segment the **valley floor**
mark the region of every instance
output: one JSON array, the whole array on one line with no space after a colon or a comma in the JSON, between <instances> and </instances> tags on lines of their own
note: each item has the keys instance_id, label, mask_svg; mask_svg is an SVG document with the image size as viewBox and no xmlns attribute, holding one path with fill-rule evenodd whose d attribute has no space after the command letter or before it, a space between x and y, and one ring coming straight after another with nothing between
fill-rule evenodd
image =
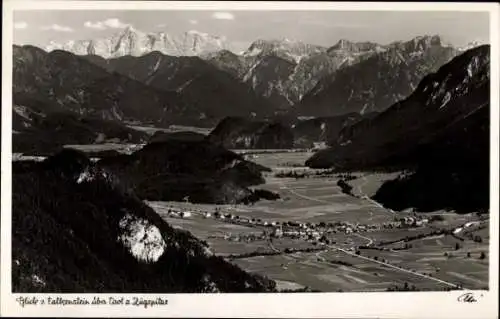
<instances>
[{"instance_id":1,"label":"valley floor","mask_svg":"<svg viewBox=\"0 0 500 319\"><path fill-rule=\"evenodd\" d=\"M315 176L313 171L298 166L311 154L303 152L284 152L259 154L250 159L260 164L273 168L274 172L267 175L266 184L258 187L280 193L281 199L277 201L261 201L252 205L208 205L167 202L151 202L151 206L172 225L189 231L199 238L207 241L215 254L224 256L247 271L263 274L277 281L278 287L292 290L306 287L321 291L385 291L389 288L427 290L453 289L460 286L466 289L488 289L488 258L481 258L482 251L488 257L488 220L479 221L476 215L458 215L452 212L438 212L419 214L389 210L368 198L383 181L394 178L396 174L354 174L360 177L349 182L353 187L353 192L357 197L344 194L336 184L338 178L334 176ZM404 227L398 220L411 216L420 220L439 214L443 220L424 223L417 227L412 226ZM311 173L309 178L292 179L274 177L275 172L287 169ZM182 218L168 214L169 208L173 211L189 211L192 215ZM444 230L456 230L471 222L477 224L451 234L440 234ZM481 236L481 243L472 240L473 236ZM218 213L224 217L215 218ZM289 226L289 222L297 226Z\"/></svg>"}]
</instances>

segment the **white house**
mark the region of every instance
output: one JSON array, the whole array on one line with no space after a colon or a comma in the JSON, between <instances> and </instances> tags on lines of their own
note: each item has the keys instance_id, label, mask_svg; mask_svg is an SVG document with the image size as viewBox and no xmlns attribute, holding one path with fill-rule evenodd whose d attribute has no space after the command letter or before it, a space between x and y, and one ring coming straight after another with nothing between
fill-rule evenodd
<instances>
[{"instance_id":1,"label":"white house","mask_svg":"<svg viewBox=\"0 0 500 319\"><path fill-rule=\"evenodd\" d=\"M192 217L192 213L189 211L184 211L186 212L181 212L180 215L181 217L186 218Z\"/></svg>"},{"instance_id":2,"label":"white house","mask_svg":"<svg viewBox=\"0 0 500 319\"><path fill-rule=\"evenodd\" d=\"M317 150L326 148L327 146L326 142L313 142L313 149L316 149Z\"/></svg>"},{"instance_id":3,"label":"white house","mask_svg":"<svg viewBox=\"0 0 500 319\"><path fill-rule=\"evenodd\" d=\"M281 228L279 227L280 228L275 228L274 232L274 236L277 237L281 237L283 236L283 232Z\"/></svg>"},{"instance_id":4,"label":"white house","mask_svg":"<svg viewBox=\"0 0 500 319\"><path fill-rule=\"evenodd\" d=\"M467 228L472 226L478 224L478 222L468 222L463 226Z\"/></svg>"}]
</instances>

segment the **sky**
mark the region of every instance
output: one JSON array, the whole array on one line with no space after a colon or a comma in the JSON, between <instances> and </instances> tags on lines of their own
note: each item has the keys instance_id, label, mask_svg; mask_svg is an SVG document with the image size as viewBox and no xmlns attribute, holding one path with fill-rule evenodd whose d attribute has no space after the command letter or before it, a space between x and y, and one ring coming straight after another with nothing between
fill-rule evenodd
<instances>
[{"instance_id":1,"label":"sky","mask_svg":"<svg viewBox=\"0 0 500 319\"><path fill-rule=\"evenodd\" d=\"M234 46L243 50L257 39L274 39L287 38L330 47L340 39L347 39L353 41L370 41L385 44L395 41L412 39L417 36L439 34L446 42L459 46L464 45L472 41L489 42L489 21L487 12L411 11L314 11L173 11L164 10L150 11L139 10L135 11L97 10L90 11L74 10L64 10L24 11L16 10L14 14L14 44L29 44L43 47L51 41L64 42L71 40L93 39L110 36L128 25L144 32L157 32L162 31L172 34L180 34L186 31L193 30L226 37Z\"/></svg>"}]
</instances>

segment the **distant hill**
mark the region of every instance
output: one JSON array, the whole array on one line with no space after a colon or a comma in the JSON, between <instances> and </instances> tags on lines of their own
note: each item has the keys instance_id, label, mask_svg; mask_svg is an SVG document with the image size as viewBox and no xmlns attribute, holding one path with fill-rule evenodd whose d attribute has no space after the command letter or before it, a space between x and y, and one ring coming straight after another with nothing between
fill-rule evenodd
<instances>
[{"instance_id":1,"label":"distant hill","mask_svg":"<svg viewBox=\"0 0 500 319\"><path fill-rule=\"evenodd\" d=\"M176 140L187 141L201 141L205 139L206 135L199 133L190 131L170 132L172 133L168 132L156 131L150 138L148 142L151 143L155 143L167 141L172 139Z\"/></svg>"},{"instance_id":2,"label":"distant hill","mask_svg":"<svg viewBox=\"0 0 500 319\"><path fill-rule=\"evenodd\" d=\"M398 101L407 97L415 90L419 82L429 73L435 72L439 67L448 62L460 52L456 48L443 45L439 36L425 36L416 38L406 42L395 42L378 51L367 55L356 63L340 68L336 72L324 77L309 91L303 97L300 102L293 110L294 114L305 116L333 116L355 112L364 113L383 111Z\"/></svg>"},{"instance_id":3,"label":"distant hill","mask_svg":"<svg viewBox=\"0 0 500 319\"><path fill-rule=\"evenodd\" d=\"M214 255L205 242L200 241L187 232L172 228L155 211L132 195L123 191L118 180L92 165L84 155L74 151L66 150L40 163L26 162L13 163L12 262L12 284L14 293L191 293L214 292L258 292L275 291L273 282L257 275L252 275Z\"/></svg>"},{"instance_id":4,"label":"distant hill","mask_svg":"<svg viewBox=\"0 0 500 319\"><path fill-rule=\"evenodd\" d=\"M227 117L218 124L208 136L207 139L211 142L229 149L286 149L293 148L294 143L293 138L293 134L290 128L278 122L268 121L258 121L236 117Z\"/></svg>"},{"instance_id":5,"label":"distant hill","mask_svg":"<svg viewBox=\"0 0 500 319\"><path fill-rule=\"evenodd\" d=\"M410 94L425 75L436 70L461 51L442 42L440 36L418 36L406 42L400 41L385 45L369 42L353 42L342 38L330 47L317 46L289 39L259 40L253 42L248 49L240 55L225 50L202 56L205 60L218 68L231 74L250 86L261 96L269 100L278 108L279 112L289 112L297 116L305 116L328 117L357 112L362 114L381 111Z\"/></svg>"},{"instance_id":6,"label":"distant hill","mask_svg":"<svg viewBox=\"0 0 500 319\"><path fill-rule=\"evenodd\" d=\"M85 57L90 61L104 67L110 72L115 72L136 80L158 90L176 92L189 107L180 111L192 119L207 123L206 125L215 125L218 121L226 116L246 116L263 117L274 114L274 105L254 92L252 88L242 83L230 73L220 69L198 57L190 57L186 56L178 57L165 55L156 51L139 57L127 56L105 60L92 56ZM175 124L185 124L179 121Z\"/></svg>"},{"instance_id":7,"label":"distant hill","mask_svg":"<svg viewBox=\"0 0 500 319\"><path fill-rule=\"evenodd\" d=\"M106 60L96 55L80 56L64 51L56 50L49 53L32 46L14 46L14 64L13 91L39 99L51 100L66 109L82 114L126 122L165 126L172 124L182 125L213 126L222 118L229 115L239 116L252 114L256 117L264 117L274 112L273 106L254 92L251 88L235 79L232 75L219 69L197 57L174 57L155 52L139 57L127 56Z\"/></svg>"},{"instance_id":8,"label":"distant hill","mask_svg":"<svg viewBox=\"0 0 500 319\"><path fill-rule=\"evenodd\" d=\"M220 69L233 75L235 78L242 79L251 66L252 62L254 61L254 57L239 55L227 50L221 50L216 52L202 56L201 57L206 61L210 63Z\"/></svg>"},{"instance_id":9,"label":"distant hill","mask_svg":"<svg viewBox=\"0 0 500 319\"><path fill-rule=\"evenodd\" d=\"M96 116L84 115L67 110L63 107L48 100L35 100L32 95L19 94L13 96L13 141L12 146L13 152L28 155L49 155L60 149L65 144L96 144L108 142L123 143L140 143L146 141L147 134L129 128L117 121L102 119Z\"/></svg>"},{"instance_id":10,"label":"distant hill","mask_svg":"<svg viewBox=\"0 0 500 319\"><path fill-rule=\"evenodd\" d=\"M355 43L344 40L340 40L337 44L329 48L305 43L289 39L271 40L264 40L260 39L253 42L246 51L239 55L223 51L207 55L205 59L222 70L229 72L254 89L258 94L269 99L283 112L288 110L290 106L295 104L324 77L332 74L339 68L356 63L380 49L381 45L361 43Z\"/></svg>"},{"instance_id":11,"label":"distant hill","mask_svg":"<svg viewBox=\"0 0 500 319\"><path fill-rule=\"evenodd\" d=\"M490 202L490 195L489 142L490 132L489 128L490 110L488 105L471 114L458 127L452 128L454 132L440 136L436 142L424 150L414 174L399 177L395 180L386 182L372 198L390 208L397 210L403 210L412 206L420 211L434 211L442 209L454 210L458 213L483 212L489 212Z\"/></svg>"},{"instance_id":12,"label":"distant hill","mask_svg":"<svg viewBox=\"0 0 500 319\"><path fill-rule=\"evenodd\" d=\"M244 160L241 156L204 140L174 139L170 138L160 142L150 143L132 154L106 158L98 162L99 166L109 170L142 199L169 201L183 201L187 199L191 202L204 203L215 203L219 204L244 202L253 193L247 187L264 183L262 172L269 169Z\"/></svg>"},{"instance_id":13,"label":"distant hill","mask_svg":"<svg viewBox=\"0 0 500 319\"><path fill-rule=\"evenodd\" d=\"M39 100L49 100L65 109L85 115L92 115L105 119L166 125L177 118L184 115L185 105L178 93L157 90L140 82L115 73L111 73L99 66L69 52L56 50L49 53L32 46L13 46L13 92Z\"/></svg>"},{"instance_id":14,"label":"distant hill","mask_svg":"<svg viewBox=\"0 0 500 319\"><path fill-rule=\"evenodd\" d=\"M323 142L329 144L335 143L339 137L339 133L345 128L361 120L364 117L358 113L350 113L350 114L328 117L320 117L304 120L300 120L291 125L294 136L294 141L295 147L304 148L311 148L315 142Z\"/></svg>"},{"instance_id":15,"label":"distant hill","mask_svg":"<svg viewBox=\"0 0 500 319\"><path fill-rule=\"evenodd\" d=\"M337 143L329 149L317 153L305 163L311 167L335 167L342 170L359 170L409 168L415 169L416 173L402 182L394 182L382 188L376 198L395 207L410 205L424 206L424 200L428 201L427 208L441 206L447 207L452 206L457 210L488 207L489 182L489 93L489 64L490 58L488 44L468 50L423 79L413 94L373 118L361 121L343 130Z\"/></svg>"}]
</instances>

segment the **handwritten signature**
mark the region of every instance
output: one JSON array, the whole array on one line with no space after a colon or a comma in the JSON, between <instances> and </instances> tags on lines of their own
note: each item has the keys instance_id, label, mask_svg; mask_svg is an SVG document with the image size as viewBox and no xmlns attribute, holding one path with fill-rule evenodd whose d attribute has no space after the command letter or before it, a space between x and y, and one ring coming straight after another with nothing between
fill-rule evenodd
<instances>
[{"instance_id":1,"label":"handwritten signature","mask_svg":"<svg viewBox=\"0 0 500 319\"><path fill-rule=\"evenodd\" d=\"M460 295L457 299L457 301L462 302L468 303L472 303L477 302L477 300L473 294L474 293L467 293Z\"/></svg>"}]
</instances>

